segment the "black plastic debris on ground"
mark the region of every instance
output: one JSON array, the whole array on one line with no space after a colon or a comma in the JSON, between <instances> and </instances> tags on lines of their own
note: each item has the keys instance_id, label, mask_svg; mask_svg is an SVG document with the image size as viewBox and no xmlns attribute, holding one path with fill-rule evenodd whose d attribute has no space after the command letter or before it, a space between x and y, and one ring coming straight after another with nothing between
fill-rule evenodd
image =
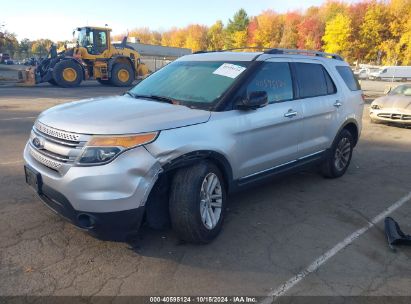
<instances>
[{"instance_id":1,"label":"black plastic debris on ground","mask_svg":"<svg viewBox=\"0 0 411 304\"><path fill-rule=\"evenodd\" d=\"M385 220L385 232L390 248L394 249L393 245L411 245L411 235L407 235L402 232L400 228L398 223L393 219L390 217L386 217Z\"/></svg>"}]
</instances>

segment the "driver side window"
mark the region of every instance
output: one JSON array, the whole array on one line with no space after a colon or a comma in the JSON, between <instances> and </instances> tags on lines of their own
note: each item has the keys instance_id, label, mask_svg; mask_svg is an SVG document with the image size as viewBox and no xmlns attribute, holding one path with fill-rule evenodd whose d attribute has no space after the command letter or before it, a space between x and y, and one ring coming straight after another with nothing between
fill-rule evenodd
<instances>
[{"instance_id":1,"label":"driver side window","mask_svg":"<svg viewBox=\"0 0 411 304\"><path fill-rule=\"evenodd\" d=\"M253 76L251 80L247 86L247 95L254 91L266 91L268 96L269 103L281 102L293 99L293 92L292 79L289 64L286 62L265 62L258 72Z\"/></svg>"}]
</instances>

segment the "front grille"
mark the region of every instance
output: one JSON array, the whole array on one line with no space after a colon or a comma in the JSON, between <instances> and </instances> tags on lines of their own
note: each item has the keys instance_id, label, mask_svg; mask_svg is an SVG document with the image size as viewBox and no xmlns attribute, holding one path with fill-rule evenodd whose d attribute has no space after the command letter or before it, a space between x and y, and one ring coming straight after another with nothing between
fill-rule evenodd
<instances>
[{"instance_id":1,"label":"front grille","mask_svg":"<svg viewBox=\"0 0 411 304\"><path fill-rule=\"evenodd\" d=\"M85 143L89 140L90 136L86 135L68 132L49 127L37 121L32 130L29 143L29 151L31 156L37 161L47 167L54 170L59 171L64 167L72 165L81 153Z\"/></svg>"},{"instance_id":2,"label":"front grille","mask_svg":"<svg viewBox=\"0 0 411 304\"><path fill-rule=\"evenodd\" d=\"M396 113L378 113L377 116L383 118L395 120L411 120L411 115L402 114Z\"/></svg>"},{"instance_id":3,"label":"front grille","mask_svg":"<svg viewBox=\"0 0 411 304\"><path fill-rule=\"evenodd\" d=\"M70 141L78 141L81 135L80 134L76 134L63 131L54 129L47 126L37 121L36 122L34 127L38 130L38 131L56 138L65 140Z\"/></svg>"},{"instance_id":4,"label":"front grille","mask_svg":"<svg viewBox=\"0 0 411 304\"><path fill-rule=\"evenodd\" d=\"M62 165L62 163L60 162L55 161L43 156L42 154L37 151L30 145L29 148L30 155L39 162L48 167L54 170L58 171Z\"/></svg>"}]
</instances>

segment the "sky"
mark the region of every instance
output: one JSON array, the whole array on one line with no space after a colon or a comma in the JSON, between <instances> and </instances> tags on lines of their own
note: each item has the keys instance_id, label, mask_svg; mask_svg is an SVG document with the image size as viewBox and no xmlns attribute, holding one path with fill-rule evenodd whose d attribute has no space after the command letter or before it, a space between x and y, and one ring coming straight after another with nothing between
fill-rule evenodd
<instances>
[{"instance_id":1,"label":"sky","mask_svg":"<svg viewBox=\"0 0 411 304\"><path fill-rule=\"evenodd\" d=\"M73 28L87 25L94 26L102 26L106 24L113 29L113 34L120 34L137 27L147 27L153 30L164 31L173 27L183 27L190 24L196 23L210 26L217 20L222 20L225 25L238 9L244 8L250 16L255 16L264 10L271 9L281 13L293 10L303 10L313 5L321 5L326 0L204 0L200 1L186 0L176 0L172 1L160 0L147 0L143 1L137 0L72 0L68 1L22 0L0 0L0 27L3 23L5 29L16 34L19 41L25 38L31 39L48 38L55 41L62 40L71 40Z\"/></svg>"}]
</instances>

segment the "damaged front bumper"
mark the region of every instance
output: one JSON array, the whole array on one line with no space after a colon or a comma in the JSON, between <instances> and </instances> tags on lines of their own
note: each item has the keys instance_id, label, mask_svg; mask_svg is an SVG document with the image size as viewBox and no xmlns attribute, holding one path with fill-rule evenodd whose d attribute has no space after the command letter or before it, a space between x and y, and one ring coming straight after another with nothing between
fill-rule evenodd
<instances>
[{"instance_id":1,"label":"damaged front bumper","mask_svg":"<svg viewBox=\"0 0 411 304\"><path fill-rule=\"evenodd\" d=\"M124 240L128 233L137 231L142 221L146 202L149 194L159 175L163 170L158 161L143 147L139 147L124 152L111 162L105 165L84 167L80 166L70 167L68 171L62 174L45 166L34 159L26 146L24 157L26 163L38 176L41 185L37 190L38 194L48 207L77 226L88 231L95 236L102 239L119 240Z\"/></svg>"}]
</instances>

